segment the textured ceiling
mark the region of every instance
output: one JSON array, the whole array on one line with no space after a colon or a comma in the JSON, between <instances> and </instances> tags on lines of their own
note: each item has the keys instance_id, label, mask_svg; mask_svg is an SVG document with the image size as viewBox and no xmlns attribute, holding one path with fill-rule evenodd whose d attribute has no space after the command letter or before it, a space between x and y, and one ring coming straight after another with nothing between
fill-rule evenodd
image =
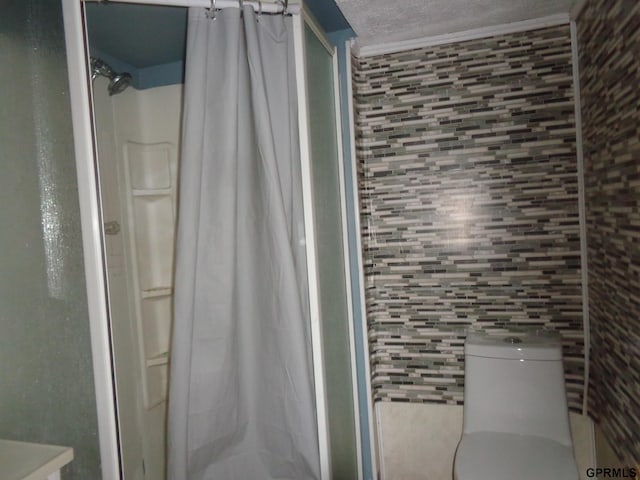
<instances>
[{"instance_id":1,"label":"textured ceiling","mask_svg":"<svg viewBox=\"0 0 640 480\"><path fill-rule=\"evenodd\" d=\"M367 46L453 33L484 27L538 18L560 13L568 13L571 7L577 0L341 0L324 0L306 0L307 5L318 19L324 29L330 32L349 28L349 23L357 33L359 46ZM186 24L186 11L182 8L87 2L88 27L91 46L99 51L137 68L179 61L184 55Z\"/></svg>"},{"instance_id":2,"label":"textured ceiling","mask_svg":"<svg viewBox=\"0 0 640 480\"><path fill-rule=\"evenodd\" d=\"M357 41L359 46L367 46L423 38L527 20L563 13L568 13L576 0L403 0L399 1L387 0L336 0L339 7L358 36Z\"/></svg>"}]
</instances>

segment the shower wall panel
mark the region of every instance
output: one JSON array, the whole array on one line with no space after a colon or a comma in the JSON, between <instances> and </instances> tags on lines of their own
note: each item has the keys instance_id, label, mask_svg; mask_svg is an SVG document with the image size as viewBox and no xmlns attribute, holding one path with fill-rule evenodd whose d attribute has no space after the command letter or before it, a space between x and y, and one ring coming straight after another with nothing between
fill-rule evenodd
<instances>
[{"instance_id":1,"label":"shower wall panel","mask_svg":"<svg viewBox=\"0 0 640 480\"><path fill-rule=\"evenodd\" d=\"M103 221L112 228L104 237L109 290L109 313L114 341L114 350L118 403L119 433L122 450L122 462L127 480L144 480L144 474L142 466L142 440L138 430L139 422L137 412L137 387L140 382L138 369L131 367L136 365L137 358L134 346L136 340L131 331L131 316L129 310L129 291L127 284L125 257L122 229L123 219L121 214L122 202L119 197L118 176L118 155L119 149L116 143L116 121L114 114L113 101L119 97L110 96L107 89L110 80L98 76L93 82L93 99L95 126L97 142L101 200Z\"/></svg>"},{"instance_id":2,"label":"shower wall panel","mask_svg":"<svg viewBox=\"0 0 640 480\"><path fill-rule=\"evenodd\" d=\"M168 366L173 301L173 274L175 250L174 244L178 177L178 159L182 113L182 84L142 90L130 89L113 98L113 109L116 128L116 150L117 184L115 193L118 197L127 292L127 310L128 322L114 338L115 345L126 345L128 334L133 341L133 365L128 365L116 358L122 369L136 368L135 403L138 431L134 432L141 438L145 478L164 478ZM139 468L139 462L131 468Z\"/></svg>"},{"instance_id":3,"label":"shower wall panel","mask_svg":"<svg viewBox=\"0 0 640 480\"><path fill-rule=\"evenodd\" d=\"M112 98L107 92L108 79L97 78L94 83L94 100L102 205L105 223L119 226L105 237L105 244L109 285L110 315L114 346L119 416L124 468L127 479L164 478L165 427L168 356L172 315L172 296L176 192L182 99L182 85L176 85L140 90L130 88Z\"/></svg>"},{"instance_id":4,"label":"shower wall panel","mask_svg":"<svg viewBox=\"0 0 640 480\"><path fill-rule=\"evenodd\" d=\"M11 0L2 2L0 20L0 166L0 438L73 446L75 459L61 473L64 480L100 479L101 475L88 313L83 261L76 171L75 167L61 4L47 0Z\"/></svg>"},{"instance_id":5,"label":"shower wall panel","mask_svg":"<svg viewBox=\"0 0 640 480\"><path fill-rule=\"evenodd\" d=\"M584 154L589 286L589 308L591 328L591 357L589 411L624 465L631 466L640 461L640 59L640 2L621 0L588 0L578 20L578 35Z\"/></svg>"},{"instance_id":6,"label":"shower wall panel","mask_svg":"<svg viewBox=\"0 0 640 480\"><path fill-rule=\"evenodd\" d=\"M496 331L524 326L550 329L562 334L569 405L574 410L582 410L584 382L584 347L580 263L578 192L570 32L568 25L369 57L353 58L357 146L366 297L374 400L462 405L463 401L463 346L467 327Z\"/></svg>"}]
</instances>

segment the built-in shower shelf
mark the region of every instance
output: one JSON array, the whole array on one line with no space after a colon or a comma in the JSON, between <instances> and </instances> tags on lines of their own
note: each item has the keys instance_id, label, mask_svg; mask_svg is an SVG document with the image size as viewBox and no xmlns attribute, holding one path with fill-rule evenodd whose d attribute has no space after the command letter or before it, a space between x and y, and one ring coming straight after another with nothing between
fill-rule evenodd
<instances>
[{"instance_id":1,"label":"built-in shower shelf","mask_svg":"<svg viewBox=\"0 0 640 480\"><path fill-rule=\"evenodd\" d=\"M170 296L172 295L172 287L158 287L160 288L155 288L143 290L141 295L143 299L152 298L156 298Z\"/></svg>"},{"instance_id":2,"label":"built-in shower shelf","mask_svg":"<svg viewBox=\"0 0 640 480\"><path fill-rule=\"evenodd\" d=\"M168 363L168 352L163 352L163 353L147 359L146 362L146 367L150 367L169 364Z\"/></svg>"},{"instance_id":3,"label":"built-in shower shelf","mask_svg":"<svg viewBox=\"0 0 640 480\"><path fill-rule=\"evenodd\" d=\"M124 155L127 206L129 226L127 230L133 259L133 277L136 294L136 327L138 340L144 405L146 409L151 409L165 401L167 396L168 362L170 345L173 291L173 262L177 181L177 150L171 142L147 143L128 141L125 146Z\"/></svg>"},{"instance_id":4,"label":"built-in shower shelf","mask_svg":"<svg viewBox=\"0 0 640 480\"><path fill-rule=\"evenodd\" d=\"M171 196L174 190L170 188L166 188L164 189L133 189L131 194L135 197L145 197L166 196Z\"/></svg>"}]
</instances>

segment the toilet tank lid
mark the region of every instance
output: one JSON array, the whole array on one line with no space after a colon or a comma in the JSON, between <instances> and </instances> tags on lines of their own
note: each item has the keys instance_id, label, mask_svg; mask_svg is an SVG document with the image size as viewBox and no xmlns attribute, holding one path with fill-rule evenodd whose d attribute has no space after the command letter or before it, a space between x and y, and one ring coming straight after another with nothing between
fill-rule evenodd
<instances>
[{"instance_id":1,"label":"toilet tank lid","mask_svg":"<svg viewBox=\"0 0 640 480\"><path fill-rule=\"evenodd\" d=\"M465 343L465 355L489 358L526 360L538 360L555 361L562 360L562 353L560 337L550 332L536 330L538 331L515 332L495 334L490 334L483 332L472 332L468 334Z\"/></svg>"}]
</instances>

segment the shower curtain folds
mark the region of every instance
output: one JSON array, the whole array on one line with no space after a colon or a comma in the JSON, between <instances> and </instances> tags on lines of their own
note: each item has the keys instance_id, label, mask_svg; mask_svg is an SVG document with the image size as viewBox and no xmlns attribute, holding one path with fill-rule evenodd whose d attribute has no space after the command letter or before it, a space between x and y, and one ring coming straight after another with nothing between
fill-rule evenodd
<instances>
[{"instance_id":1,"label":"shower curtain folds","mask_svg":"<svg viewBox=\"0 0 640 480\"><path fill-rule=\"evenodd\" d=\"M292 18L276 15L257 16L249 5L243 13L231 8L217 12L215 21L207 18L205 8L189 9L176 265L174 321L171 358L167 456L169 480L221 480L318 479L320 470L314 394L304 236Z\"/></svg>"}]
</instances>

